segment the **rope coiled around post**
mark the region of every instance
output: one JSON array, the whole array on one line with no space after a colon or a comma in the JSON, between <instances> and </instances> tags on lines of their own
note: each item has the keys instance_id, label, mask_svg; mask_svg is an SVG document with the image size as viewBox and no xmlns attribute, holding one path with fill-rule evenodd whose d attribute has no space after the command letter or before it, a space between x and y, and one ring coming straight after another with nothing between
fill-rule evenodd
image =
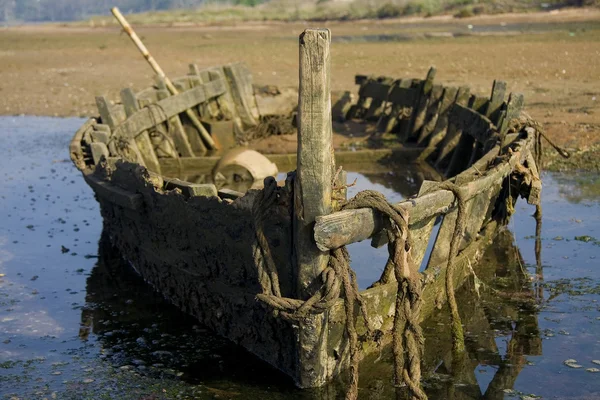
<instances>
[{"instance_id":1,"label":"rope coiled around post","mask_svg":"<svg viewBox=\"0 0 600 400\"><path fill-rule=\"evenodd\" d=\"M264 232L263 224L269 208L276 198L276 184L274 180L267 177L261 199L256 200L253 212L255 221L257 244L255 254L255 260L263 293L256 295L257 299L271 307L284 318L299 320L311 314L321 314L334 305L338 298L343 295L346 318L345 329L349 341L351 386L346 395L346 399L356 399L358 392L358 364L360 360L360 347L356 330L355 305L358 305L366 326L368 337L374 333L370 326L366 308L361 298L355 273L350 266L350 257L345 247L331 250L328 266L321 273L322 286L306 301L282 297L279 288L277 273ZM420 365L424 342L423 334L419 324L420 320L422 285L421 274L414 268L410 253L411 243L407 212L389 203L381 193L369 190L360 193L341 207L344 209L373 208L390 219L391 228L388 232L389 240L388 250L390 255L389 265L393 265L395 277L399 285L396 298L393 334L393 348L395 363L395 381L399 386L403 381L408 386L414 398L419 400L427 398L420 384L421 374Z\"/></svg>"}]
</instances>

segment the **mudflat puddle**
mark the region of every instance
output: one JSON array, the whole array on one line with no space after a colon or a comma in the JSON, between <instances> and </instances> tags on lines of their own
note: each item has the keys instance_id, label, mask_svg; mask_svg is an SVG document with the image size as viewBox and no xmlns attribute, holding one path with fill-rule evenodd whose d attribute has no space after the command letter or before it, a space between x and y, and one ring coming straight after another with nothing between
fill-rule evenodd
<instances>
[{"instance_id":1,"label":"mudflat puddle","mask_svg":"<svg viewBox=\"0 0 600 400\"><path fill-rule=\"evenodd\" d=\"M68 142L82 120L23 117L0 117L0 368L0 399L172 399L176 398L223 399L284 399L341 398L344 384L338 382L326 390L302 391L295 389L289 380L236 346L216 336L174 308L144 284L112 250L102 234L102 223L94 196L68 158ZM600 397L600 176L586 174L544 174L542 234L538 246L542 256L536 258L535 220L531 216L534 209L520 200L509 228L500 234L479 264L473 266L475 274L457 294L465 328L467 352L464 360L450 360L449 312L443 307L424 323L426 351L423 361L428 377L424 386L430 398L596 398ZM391 356L384 351L379 357L369 359L361 365L360 398L387 399L395 396L392 380ZM418 185L399 169L393 173L364 174L350 173L349 180L358 179L350 194L369 187L383 192L396 201L407 195L402 188ZM352 246L353 265L364 288L379 277L387 256L385 249L372 249L367 241Z\"/></svg>"}]
</instances>

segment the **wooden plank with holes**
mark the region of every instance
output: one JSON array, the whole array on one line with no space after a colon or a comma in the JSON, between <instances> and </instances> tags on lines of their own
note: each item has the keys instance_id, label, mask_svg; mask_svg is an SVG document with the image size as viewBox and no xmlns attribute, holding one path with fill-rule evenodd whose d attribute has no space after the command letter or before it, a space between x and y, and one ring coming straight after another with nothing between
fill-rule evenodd
<instances>
[{"instance_id":1,"label":"wooden plank with holes","mask_svg":"<svg viewBox=\"0 0 600 400\"><path fill-rule=\"evenodd\" d=\"M135 137L135 141L141 153L141 155L144 160L146 167L152 171L160 174L160 166L151 141L149 135L148 131L143 131L136 136ZM127 116L131 116L140 110L139 102L135 94L131 88L124 88L120 94L122 103Z\"/></svg>"}]
</instances>

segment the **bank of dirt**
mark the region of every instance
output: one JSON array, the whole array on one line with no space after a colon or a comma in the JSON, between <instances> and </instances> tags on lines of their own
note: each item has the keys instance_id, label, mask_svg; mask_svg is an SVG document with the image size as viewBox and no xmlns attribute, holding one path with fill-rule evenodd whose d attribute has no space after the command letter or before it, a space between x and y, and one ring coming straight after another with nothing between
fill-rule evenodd
<instances>
[{"instance_id":1,"label":"bank of dirt","mask_svg":"<svg viewBox=\"0 0 600 400\"><path fill-rule=\"evenodd\" d=\"M572 149L575 156L566 162L550 158L545 166L552 169L600 169L597 161L600 145L600 10L569 10L555 13L485 16L458 20L448 18L321 23L331 29L333 38L344 38L332 44L332 90L357 90L353 77L356 73L423 78L431 64L438 68L437 80L450 85L468 85L477 94L488 95L494 78L508 81L508 90L525 94L527 112L543 124L550 138L559 145ZM116 100L122 87L141 89L151 83L154 75L127 37L114 28L96 28L77 26L42 25L0 29L0 115L92 116L96 114L94 97L101 94ZM174 76L186 74L188 63L194 62L203 67L244 60L253 72L256 83L296 87L298 74L297 35L308 26L303 23L249 23L229 26L159 26L138 28L139 34L168 74Z\"/></svg>"}]
</instances>

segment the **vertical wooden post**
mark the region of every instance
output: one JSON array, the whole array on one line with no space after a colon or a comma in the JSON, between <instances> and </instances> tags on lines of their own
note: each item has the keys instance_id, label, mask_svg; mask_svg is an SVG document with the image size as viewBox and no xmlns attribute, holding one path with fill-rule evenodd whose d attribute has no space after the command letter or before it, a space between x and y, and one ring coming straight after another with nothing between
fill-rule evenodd
<instances>
[{"instance_id":1,"label":"vertical wooden post","mask_svg":"<svg viewBox=\"0 0 600 400\"><path fill-rule=\"evenodd\" d=\"M320 274L328 265L329 253L318 250L313 234L315 217L332 213L332 198L334 171L334 160L332 138L330 84L330 31L326 29L307 29L299 36L299 94L297 171L294 192L295 228L295 245L297 265L297 294L299 299L308 299L320 285ZM327 312L308 319L300 325L299 331L297 383L302 387L321 386L327 379Z\"/></svg>"}]
</instances>

